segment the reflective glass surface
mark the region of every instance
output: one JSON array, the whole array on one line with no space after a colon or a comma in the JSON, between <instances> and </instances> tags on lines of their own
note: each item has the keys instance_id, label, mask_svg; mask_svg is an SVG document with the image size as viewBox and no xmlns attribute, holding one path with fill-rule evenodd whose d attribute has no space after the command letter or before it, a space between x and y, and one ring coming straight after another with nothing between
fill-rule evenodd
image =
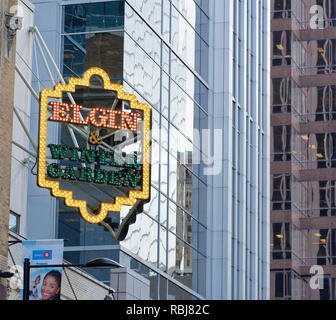
<instances>
[{"instance_id":1,"label":"reflective glass surface","mask_svg":"<svg viewBox=\"0 0 336 320\"><path fill-rule=\"evenodd\" d=\"M85 70L94 65L103 68L114 81L122 82L127 93L135 94L139 102L149 103L151 110L152 125L151 136L151 200L144 205L143 213L137 215L135 223L130 225L127 236L120 244L122 248L119 252L120 263L146 277L150 282L150 298L155 299L195 299L191 292L205 294L205 283L204 274L206 247L206 181L200 163L201 157L207 157L200 143L200 130L207 129L208 113L207 67L208 59L208 30L207 3L202 1L180 4L176 1L160 0L149 1L129 0L122 9L121 1L65 6L64 17L65 24L63 38L63 68L65 77L82 75ZM59 235L69 238L68 246L94 246L96 237L100 245L117 244L103 227L87 225L60 203L59 226ZM114 214L115 223L119 223L130 208L128 207L119 214ZM68 256L78 260L81 256L79 250ZM180 283L189 288L189 292L178 285ZM106 14L110 17L98 19L99 15ZM70 139L66 133L63 139ZM176 280L176 284L171 281L172 277Z\"/></svg>"},{"instance_id":2,"label":"reflective glass surface","mask_svg":"<svg viewBox=\"0 0 336 320\"><path fill-rule=\"evenodd\" d=\"M123 32L119 31L114 32L94 33L90 33L75 35L63 35L63 45L64 49L63 54L63 74L65 78L76 77L81 77L85 71L93 67L99 67L104 69L110 77L111 81L117 81L122 79L123 59Z\"/></svg>"},{"instance_id":3,"label":"reflective glass surface","mask_svg":"<svg viewBox=\"0 0 336 320\"><path fill-rule=\"evenodd\" d=\"M86 3L74 5L64 5L64 33L74 33L98 31L100 30L117 29L122 28L124 24L124 1L114 1L110 2L97 2L93 5L90 3Z\"/></svg>"}]
</instances>

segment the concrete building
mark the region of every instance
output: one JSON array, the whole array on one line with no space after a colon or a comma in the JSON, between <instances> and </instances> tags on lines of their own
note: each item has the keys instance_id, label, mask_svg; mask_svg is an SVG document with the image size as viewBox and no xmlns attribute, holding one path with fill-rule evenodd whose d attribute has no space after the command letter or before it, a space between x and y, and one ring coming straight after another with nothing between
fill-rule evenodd
<instances>
[{"instance_id":1,"label":"concrete building","mask_svg":"<svg viewBox=\"0 0 336 320\"><path fill-rule=\"evenodd\" d=\"M36 25L53 60L66 81L71 77L81 77L89 67L101 67L107 72L112 82L123 83L126 92L136 94L139 101L149 103L152 111L152 130L151 201L144 205L144 211L129 228L128 236L118 243L102 225L89 224L81 218L77 211L64 205L64 201L51 197L49 191L36 187L36 176L28 172L26 213L12 212L20 217L20 234L29 239L66 239L64 259L74 263L82 263L99 256L109 257L126 267L121 277L132 276L138 288L150 284L150 299L267 299L269 295L269 132L269 62L270 9L268 0L249 1L195 0L179 1L175 0L83 1L34 0ZM46 69L43 59L39 55L33 60L32 85L36 93L61 81L60 76L55 68ZM37 140L38 116L38 105L33 98L30 115L30 135ZM49 133L52 143L69 140L69 133L60 126L53 126ZM90 273L109 286L117 278L106 271L95 270ZM118 290L124 298L135 296L127 290L127 283ZM120 225L123 213L112 215L113 222ZM141 280L136 276L142 276L148 280ZM33 163L28 166L34 172ZM30 143L30 152L35 151Z\"/></svg>"},{"instance_id":2,"label":"concrete building","mask_svg":"<svg viewBox=\"0 0 336 320\"><path fill-rule=\"evenodd\" d=\"M1 108L0 127L1 136L3 137L0 149L1 153L0 183L1 187L0 202L0 270L6 271L7 267L8 234L9 218L10 190L11 157L12 143L12 124L14 96L14 77L15 55L15 43L16 21L12 20L12 26L10 23L12 18L11 13L14 17L15 12L14 7L18 2L14 0L5 0L0 2L0 80L1 84L0 91L0 104ZM4 279L0 279L0 299L6 298L6 283Z\"/></svg>"},{"instance_id":3,"label":"concrete building","mask_svg":"<svg viewBox=\"0 0 336 320\"><path fill-rule=\"evenodd\" d=\"M276 299L335 300L335 278L336 274L335 261L335 190L334 186L335 174L334 164L335 108L335 36L335 12L334 1L293 1L273 0L272 5L272 81L271 124L272 128L271 173L271 298ZM322 278L319 286L311 285L311 281L316 282L317 270Z\"/></svg>"}]
</instances>

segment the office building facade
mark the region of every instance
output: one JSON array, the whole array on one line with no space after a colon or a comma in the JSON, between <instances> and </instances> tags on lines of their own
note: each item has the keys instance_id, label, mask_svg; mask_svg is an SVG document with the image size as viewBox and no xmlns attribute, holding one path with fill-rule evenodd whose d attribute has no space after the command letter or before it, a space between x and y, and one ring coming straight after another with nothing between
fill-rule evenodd
<instances>
[{"instance_id":1,"label":"office building facade","mask_svg":"<svg viewBox=\"0 0 336 320\"><path fill-rule=\"evenodd\" d=\"M75 209L65 206L63 200L52 198L49 192L36 186L35 170L33 166L28 180L27 223L22 232L28 239L55 238L66 239L64 258L72 263L84 263L98 256L109 257L147 278L150 284L150 299L267 299L269 290L269 120L269 44L270 26L269 1L200 1L155 0L149 1L43 1L35 0L35 23L65 81L72 77L81 77L89 67L100 67L106 71L112 82L123 84L126 92L135 94L140 102L148 103L152 109L151 178L151 200L130 227L126 238L118 243L104 226L85 222ZM37 55L33 61L32 84L37 93L42 88L53 88L53 83L62 81L56 71L45 68L44 61ZM53 126L49 134L55 143L69 140L69 133L64 126ZM37 138L38 122L38 104L34 100L31 111L31 135ZM111 279L108 271L96 270L91 273L101 281L108 283ZM120 224L123 215L113 214L113 222Z\"/></svg>"},{"instance_id":2,"label":"office building facade","mask_svg":"<svg viewBox=\"0 0 336 320\"><path fill-rule=\"evenodd\" d=\"M284 1L273 0L272 5L272 81L271 124L272 128L271 173L272 200L271 209L271 299L335 300L335 241L334 164L335 106L335 64L334 60L335 42L335 9L333 1Z\"/></svg>"},{"instance_id":3,"label":"office building facade","mask_svg":"<svg viewBox=\"0 0 336 320\"><path fill-rule=\"evenodd\" d=\"M212 49L210 61L211 78L210 82L212 107L211 113L213 129L223 128L223 169L222 174L211 176L209 192L210 205L209 212L209 242L210 258L209 283L211 283L211 298L238 299L267 299L269 291L269 274L267 270L269 264L268 247L269 201L269 115L267 106L269 99L269 76L270 70L268 61L269 31L269 1L215 1L212 8L213 26L211 43Z\"/></svg>"}]
</instances>

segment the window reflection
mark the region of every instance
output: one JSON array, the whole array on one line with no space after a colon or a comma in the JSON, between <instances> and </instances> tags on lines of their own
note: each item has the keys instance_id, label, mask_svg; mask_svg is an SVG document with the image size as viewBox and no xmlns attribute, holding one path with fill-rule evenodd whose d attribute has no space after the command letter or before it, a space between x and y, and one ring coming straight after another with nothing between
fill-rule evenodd
<instances>
[{"instance_id":1,"label":"window reflection","mask_svg":"<svg viewBox=\"0 0 336 320\"><path fill-rule=\"evenodd\" d=\"M141 13L154 27L157 32L161 32L161 0L143 1L145 0L129 0L130 4L135 6Z\"/></svg>"},{"instance_id":2,"label":"window reflection","mask_svg":"<svg viewBox=\"0 0 336 320\"><path fill-rule=\"evenodd\" d=\"M274 31L273 34L273 66L290 65L291 65L291 31Z\"/></svg>"},{"instance_id":3,"label":"window reflection","mask_svg":"<svg viewBox=\"0 0 336 320\"><path fill-rule=\"evenodd\" d=\"M176 285L170 281L168 281L168 300L193 300L195 299L192 295Z\"/></svg>"},{"instance_id":4,"label":"window reflection","mask_svg":"<svg viewBox=\"0 0 336 320\"><path fill-rule=\"evenodd\" d=\"M317 218L318 217L332 217L336 216L336 205L335 201L336 195L336 183L334 180L300 181L295 180L292 187L293 189L293 205L295 209L297 214L301 217Z\"/></svg>"},{"instance_id":5,"label":"window reflection","mask_svg":"<svg viewBox=\"0 0 336 320\"><path fill-rule=\"evenodd\" d=\"M125 30L129 36L133 39L135 43L141 47L148 55L152 57L155 62L160 65L161 53L161 41L145 22L126 4L125 13L126 18L125 23Z\"/></svg>"},{"instance_id":6,"label":"window reflection","mask_svg":"<svg viewBox=\"0 0 336 320\"><path fill-rule=\"evenodd\" d=\"M192 67L207 81L208 79L208 70L207 66L208 56L208 45L202 38L198 32L196 32L194 28L207 38L208 34L207 28L202 25L207 25L208 20L205 15L197 14L188 7L188 10L182 10L188 17L188 22L185 18L176 8L175 6L172 6L171 11L172 22L171 27L171 42L176 51L183 57L188 64Z\"/></svg>"},{"instance_id":7,"label":"window reflection","mask_svg":"<svg viewBox=\"0 0 336 320\"><path fill-rule=\"evenodd\" d=\"M178 52L182 60L173 53L144 21L141 17L126 4L125 15L125 30L123 30L124 1L103 2L92 9L89 4L66 6L65 15L63 66L65 78L82 75L84 71L92 66L104 68L113 81L123 82L126 92L136 94L139 101L150 104L152 111L152 126L163 130L152 130L152 178L151 201L144 205L144 212L136 217L136 223L131 225L126 239L120 244L126 252L130 252L149 265L169 274L179 282L196 291L205 294L205 273L206 228L198 222L198 218L206 224L206 184L202 182L202 171L198 163L193 163L193 158L197 157L197 153L201 154L194 135L194 128L207 128L208 89L186 65L184 61L206 80L207 76L208 47L207 42L208 32L207 1L198 0L196 5L185 2L182 9L177 3L170 16L170 10L162 14L161 5L171 6L170 1L151 1L129 0L148 19L155 30L161 33L161 20L165 21L163 32L168 40L171 33L173 48ZM84 224L77 215L60 206L59 223L59 235L69 239L68 246L94 245L97 241L102 245L117 244L103 227ZM150 281L152 300L160 297L164 299L193 298L189 293L172 283L135 259L120 250L120 263L147 277ZM111 215L112 222L118 223L128 209L120 214ZM83 254L79 252L71 252L72 259L80 261ZM62 134L62 140L70 139L68 134Z\"/></svg>"},{"instance_id":8,"label":"window reflection","mask_svg":"<svg viewBox=\"0 0 336 320\"><path fill-rule=\"evenodd\" d=\"M316 4L322 7L323 9L325 22L324 20L325 27L324 25L325 28L336 26L336 3L333 1L316 0Z\"/></svg>"},{"instance_id":9,"label":"window reflection","mask_svg":"<svg viewBox=\"0 0 336 320\"><path fill-rule=\"evenodd\" d=\"M71 208L64 205L64 201L60 199L59 204L58 227L58 238L63 239L68 239L65 243L66 247L80 246L101 245L114 245L118 243L111 237L110 232L106 229L100 225L96 224L90 224L80 217L76 210ZM116 215L114 221L119 224L119 215Z\"/></svg>"},{"instance_id":10,"label":"window reflection","mask_svg":"<svg viewBox=\"0 0 336 320\"><path fill-rule=\"evenodd\" d=\"M319 74L332 73L336 71L336 59L335 55L336 47L336 40L334 39L330 39L326 40L318 40L317 43L317 62L316 60L317 72ZM311 54L310 51L309 54Z\"/></svg>"},{"instance_id":11,"label":"window reflection","mask_svg":"<svg viewBox=\"0 0 336 320\"><path fill-rule=\"evenodd\" d=\"M128 233L125 239L122 243L122 246L135 254L143 260L148 262L156 267L158 259L158 227L158 223L144 213L137 215L136 219L136 223L130 225L129 228Z\"/></svg>"},{"instance_id":12,"label":"window reflection","mask_svg":"<svg viewBox=\"0 0 336 320\"><path fill-rule=\"evenodd\" d=\"M274 175L273 178L272 204L273 210L290 210L291 208L291 183L290 185L291 176L289 175L283 174L281 175Z\"/></svg>"},{"instance_id":13,"label":"window reflection","mask_svg":"<svg viewBox=\"0 0 336 320\"><path fill-rule=\"evenodd\" d=\"M10 210L9 221L9 230L17 234L20 234L20 215L17 214L11 211Z\"/></svg>"},{"instance_id":14,"label":"window reflection","mask_svg":"<svg viewBox=\"0 0 336 320\"><path fill-rule=\"evenodd\" d=\"M132 90L136 89L138 100L141 101L141 96L148 101L145 103L148 103L157 110L160 110L160 67L131 37L125 34L124 45L124 68L123 72L125 81L133 87Z\"/></svg>"},{"instance_id":15,"label":"window reflection","mask_svg":"<svg viewBox=\"0 0 336 320\"><path fill-rule=\"evenodd\" d=\"M64 32L69 33L88 32L102 30L113 29L123 27L124 23L124 1L113 1L109 2L95 2L95 5L91 5L90 3L73 5L64 5Z\"/></svg>"},{"instance_id":16,"label":"window reflection","mask_svg":"<svg viewBox=\"0 0 336 320\"><path fill-rule=\"evenodd\" d=\"M318 99L316 105L314 105L316 112L316 116L315 121L325 121L336 120L336 87L334 86L327 86L325 87L318 87L317 90Z\"/></svg>"},{"instance_id":17,"label":"window reflection","mask_svg":"<svg viewBox=\"0 0 336 320\"><path fill-rule=\"evenodd\" d=\"M290 161L291 159L291 126L287 125L288 126L274 126L273 129L273 161Z\"/></svg>"},{"instance_id":18,"label":"window reflection","mask_svg":"<svg viewBox=\"0 0 336 320\"><path fill-rule=\"evenodd\" d=\"M274 0L274 9L273 18L276 19L283 19L290 18L291 16L291 0Z\"/></svg>"},{"instance_id":19,"label":"window reflection","mask_svg":"<svg viewBox=\"0 0 336 320\"><path fill-rule=\"evenodd\" d=\"M316 40L311 40L304 42L299 39L293 34L292 51L293 60L294 60L299 69L296 69L303 74L307 75L326 74L331 74L336 72L336 59L335 55L336 47L336 39ZM281 43L280 34L276 34L274 40Z\"/></svg>"},{"instance_id":20,"label":"window reflection","mask_svg":"<svg viewBox=\"0 0 336 320\"><path fill-rule=\"evenodd\" d=\"M311 229L310 232L310 241L311 251L310 253L312 258L307 261L311 265L315 264L323 266L326 265L336 265L336 229L319 229L315 230Z\"/></svg>"},{"instance_id":21,"label":"window reflection","mask_svg":"<svg viewBox=\"0 0 336 320\"><path fill-rule=\"evenodd\" d=\"M158 299L158 294L157 290L158 286L158 274L154 271L139 261L130 256L124 252L119 250L120 254L120 264L127 268L128 268L132 270L144 277L150 281L150 298L154 300ZM163 299L166 299L166 295L163 294Z\"/></svg>"},{"instance_id":22,"label":"window reflection","mask_svg":"<svg viewBox=\"0 0 336 320\"><path fill-rule=\"evenodd\" d=\"M122 32L105 32L103 33L95 33L76 35L65 35L63 38L64 43L63 64L63 74L65 78L76 77L81 77L85 71L93 67L99 67L104 69L108 74L111 80L122 80L123 64L123 36Z\"/></svg>"},{"instance_id":23,"label":"window reflection","mask_svg":"<svg viewBox=\"0 0 336 320\"><path fill-rule=\"evenodd\" d=\"M291 225L288 223L273 223L272 226L273 241L272 246L272 259L276 260L291 259Z\"/></svg>"},{"instance_id":24,"label":"window reflection","mask_svg":"<svg viewBox=\"0 0 336 320\"><path fill-rule=\"evenodd\" d=\"M273 113L290 113L291 111L291 79L289 78L275 78L272 80L273 86L273 90L272 88L273 95L273 99L272 103L273 107Z\"/></svg>"},{"instance_id":25,"label":"window reflection","mask_svg":"<svg viewBox=\"0 0 336 320\"><path fill-rule=\"evenodd\" d=\"M316 134L317 146L317 153L316 155L318 164L318 168L332 168L336 167L336 133L328 133L324 134Z\"/></svg>"}]
</instances>

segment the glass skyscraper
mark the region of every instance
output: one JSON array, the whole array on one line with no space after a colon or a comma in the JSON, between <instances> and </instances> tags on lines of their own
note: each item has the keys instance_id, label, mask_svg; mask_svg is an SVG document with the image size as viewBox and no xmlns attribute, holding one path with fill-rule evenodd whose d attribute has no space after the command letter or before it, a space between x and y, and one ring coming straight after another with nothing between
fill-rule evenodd
<instances>
[{"instance_id":1,"label":"glass skyscraper","mask_svg":"<svg viewBox=\"0 0 336 320\"><path fill-rule=\"evenodd\" d=\"M36 188L36 176L30 175L27 212L28 220L26 233L28 238L65 238L65 259L75 263L82 263L99 256L110 257L150 280L150 298L155 299L267 299L269 287L269 77L269 0L247 0L241 1L201 0L57 1L35 1L35 21L66 81L71 77L81 77L86 70L92 67L100 67L107 72L112 82L123 84L126 92L135 94L140 102L149 103L152 112L151 175L151 199L130 226L126 239L117 243L103 226L85 222L76 211L64 205L64 201L51 198L47 191ZM34 88L52 87L37 58L34 67L39 69L39 78L33 82ZM51 134L56 142L69 140L69 133L64 126L57 126ZM100 280L109 282L109 272L100 270L91 272ZM38 109L36 104L32 114L31 130L36 132ZM122 214L113 214L111 221L120 225ZM107 98L97 94L92 100Z\"/></svg>"}]
</instances>

